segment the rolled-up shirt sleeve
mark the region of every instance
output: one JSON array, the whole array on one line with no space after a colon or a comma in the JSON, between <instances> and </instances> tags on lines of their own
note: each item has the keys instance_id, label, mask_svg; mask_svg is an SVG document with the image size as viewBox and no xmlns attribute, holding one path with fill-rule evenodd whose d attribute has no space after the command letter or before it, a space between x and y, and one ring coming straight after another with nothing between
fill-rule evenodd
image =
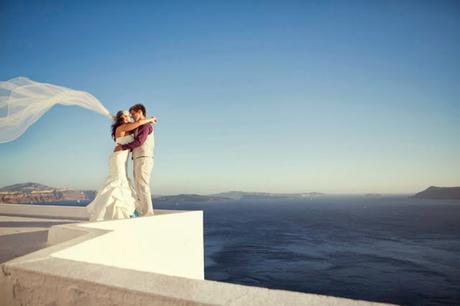
<instances>
[{"instance_id":1,"label":"rolled-up shirt sleeve","mask_svg":"<svg viewBox=\"0 0 460 306\"><path fill-rule=\"evenodd\" d=\"M144 124L138 128L138 133L136 137L135 135L134 141L127 144L122 145L122 149L125 150L131 150L142 145L146 140L149 134L152 133L153 129L151 125L149 124Z\"/></svg>"}]
</instances>

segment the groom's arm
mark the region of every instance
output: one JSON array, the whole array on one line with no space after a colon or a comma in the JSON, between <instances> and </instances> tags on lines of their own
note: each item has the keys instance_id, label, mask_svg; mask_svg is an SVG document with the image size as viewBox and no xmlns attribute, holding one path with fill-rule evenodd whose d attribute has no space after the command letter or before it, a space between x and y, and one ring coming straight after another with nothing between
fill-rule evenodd
<instances>
[{"instance_id":1,"label":"groom's arm","mask_svg":"<svg viewBox=\"0 0 460 306\"><path fill-rule=\"evenodd\" d=\"M146 140L149 134L153 132L153 127L149 124L144 124L138 128L138 133L136 137L135 135L134 141L131 142L127 144L121 145L122 150L131 150L142 145Z\"/></svg>"}]
</instances>

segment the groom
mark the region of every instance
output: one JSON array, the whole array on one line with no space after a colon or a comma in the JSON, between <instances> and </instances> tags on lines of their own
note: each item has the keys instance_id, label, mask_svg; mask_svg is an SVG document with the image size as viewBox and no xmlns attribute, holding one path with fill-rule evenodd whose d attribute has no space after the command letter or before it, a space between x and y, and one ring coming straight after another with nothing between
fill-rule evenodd
<instances>
[{"instance_id":1,"label":"groom","mask_svg":"<svg viewBox=\"0 0 460 306\"><path fill-rule=\"evenodd\" d=\"M154 142L153 127L149 124L143 124L134 131L134 141L130 143L122 145L117 145L115 151L124 150L132 150L133 165L133 169L136 189L138 200L136 203L136 210L143 216L149 216L154 215L150 187L150 178L154 163ZM135 121L138 121L145 118L146 112L145 106L141 104L135 104L128 110Z\"/></svg>"}]
</instances>

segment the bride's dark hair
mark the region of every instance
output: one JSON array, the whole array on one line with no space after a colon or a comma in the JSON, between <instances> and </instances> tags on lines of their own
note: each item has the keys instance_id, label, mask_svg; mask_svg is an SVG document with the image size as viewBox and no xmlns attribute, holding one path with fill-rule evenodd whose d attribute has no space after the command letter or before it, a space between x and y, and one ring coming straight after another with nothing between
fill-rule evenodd
<instances>
[{"instance_id":1,"label":"bride's dark hair","mask_svg":"<svg viewBox=\"0 0 460 306\"><path fill-rule=\"evenodd\" d=\"M116 130L120 125L124 124L123 115L125 114L124 111L118 111L114 117L114 122L111 127L112 131L111 135L114 141L115 140L116 140L115 134Z\"/></svg>"}]
</instances>

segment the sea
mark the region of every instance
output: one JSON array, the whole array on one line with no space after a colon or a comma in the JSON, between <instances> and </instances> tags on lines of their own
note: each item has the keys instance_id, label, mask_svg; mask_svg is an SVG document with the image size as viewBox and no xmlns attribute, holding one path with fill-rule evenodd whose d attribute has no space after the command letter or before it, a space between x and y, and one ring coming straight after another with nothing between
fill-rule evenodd
<instances>
[{"instance_id":1,"label":"sea","mask_svg":"<svg viewBox=\"0 0 460 306\"><path fill-rule=\"evenodd\" d=\"M154 202L154 207L159 209L204 210L205 279L268 288L281 289L355 299L406 305L460 305L460 200L436 200L418 199L401 196L368 197L364 196L323 196L304 199L225 200L197 203L158 201Z\"/></svg>"}]
</instances>

